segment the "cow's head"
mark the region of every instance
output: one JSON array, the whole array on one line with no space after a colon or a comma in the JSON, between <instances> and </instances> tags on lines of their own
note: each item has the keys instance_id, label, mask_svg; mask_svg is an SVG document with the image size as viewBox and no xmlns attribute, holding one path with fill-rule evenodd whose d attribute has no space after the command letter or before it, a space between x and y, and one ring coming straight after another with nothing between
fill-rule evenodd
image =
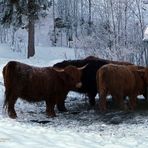
<instances>
[{"instance_id":1,"label":"cow's head","mask_svg":"<svg viewBox=\"0 0 148 148\"><path fill-rule=\"evenodd\" d=\"M144 82L146 85L147 87L148 85L148 68L144 68L139 70L138 71L138 72L144 81Z\"/></svg>"},{"instance_id":2,"label":"cow's head","mask_svg":"<svg viewBox=\"0 0 148 148\"><path fill-rule=\"evenodd\" d=\"M54 64L53 67L58 68L64 68L69 65L70 65L71 60L67 60L67 62L65 59L64 61Z\"/></svg>"},{"instance_id":3,"label":"cow's head","mask_svg":"<svg viewBox=\"0 0 148 148\"><path fill-rule=\"evenodd\" d=\"M67 82L69 83L75 87L76 88L80 88L82 85L81 79L82 71L87 65L86 65L82 67L77 68L79 67L71 66L67 66L64 70L65 72L68 76L71 81L72 82Z\"/></svg>"}]
</instances>

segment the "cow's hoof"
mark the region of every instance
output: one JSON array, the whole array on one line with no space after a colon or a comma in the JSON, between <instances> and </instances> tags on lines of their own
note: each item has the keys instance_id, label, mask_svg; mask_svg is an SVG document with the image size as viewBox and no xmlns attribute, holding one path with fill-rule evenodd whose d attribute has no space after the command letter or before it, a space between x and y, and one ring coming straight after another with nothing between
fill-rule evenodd
<instances>
[{"instance_id":1,"label":"cow's hoof","mask_svg":"<svg viewBox=\"0 0 148 148\"><path fill-rule=\"evenodd\" d=\"M59 105L57 105L58 110L61 112L67 112L68 111L65 106Z\"/></svg>"},{"instance_id":2,"label":"cow's hoof","mask_svg":"<svg viewBox=\"0 0 148 148\"><path fill-rule=\"evenodd\" d=\"M61 112L67 112L69 111L65 108L59 108L57 109Z\"/></svg>"},{"instance_id":3,"label":"cow's hoof","mask_svg":"<svg viewBox=\"0 0 148 148\"><path fill-rule=\"evenodd\" d=\"M103 113L107 112L107 109L105 108L100 107L99 109L101 113Z\"/></svg>"},{"instance_id":4,"label":"cow's hoof","mask_svg":"<svg viewBox=\"0 0 148 148\"><path fill-rule=\"evenodd\" d=\"M90 106L93 106L91 107L95 106L96 103L95 100L90 100L89 102Z\"/></svg>"},{"instance_id":5,"label":"cow's hoof","mask_svg":"<svg viewBox=\"0 0 148 148\"><path fill-rule=\"evenodd\" d=\"M9 117L13 119L16 119L17 117L16 113L9 113Z\"/></svg>"},{"instance_id":6,"label":"cow's hoof","mask_svg":"<svg viewBox=\"0 0 148 148\"><path fill-rule=\"evenodd\" d=\"M51 118L56 117L56 114L54 113L49 113L48 111L47 116Z\"/></svg>"}]
</instances>

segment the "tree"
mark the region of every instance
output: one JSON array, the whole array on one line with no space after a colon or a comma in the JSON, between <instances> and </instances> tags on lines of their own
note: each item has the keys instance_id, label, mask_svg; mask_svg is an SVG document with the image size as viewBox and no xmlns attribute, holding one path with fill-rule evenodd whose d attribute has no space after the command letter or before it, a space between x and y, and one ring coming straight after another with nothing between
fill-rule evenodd
<instances>
[{"instance_id":1,"label":"tree","mask_svg":"<svg viewBox=\"0 0 148 148\"><path fill-rule=\"evenodd\" d=\"M89 14L88 18L89 16L88 21L88 35L92 34L91 33L91 31L92 19L91 14L92 16L92 1L90 0L88 2L89 4L89 8L88 6L89 10Z\"/></svg>"},{"instance_id":2,"label":"tree","mask_svg":"<svg viewBox=\"0 0 148 148\"><path fill-rule=\"evenodd\" d=\"M35 37L35 21L39 19L39 17L43 16L43 15L51 4L48 0L7 0L3 1L3 3L5 6L3 17L2 16L1 22L4 26L8 27L13 26L16 30L20 28L20 27L25 28L27 29L28 33L28 52L27 56L28 58L34 56L35 52L34 41L35 43L34 35Z\"/></svg>"}]
</instances>

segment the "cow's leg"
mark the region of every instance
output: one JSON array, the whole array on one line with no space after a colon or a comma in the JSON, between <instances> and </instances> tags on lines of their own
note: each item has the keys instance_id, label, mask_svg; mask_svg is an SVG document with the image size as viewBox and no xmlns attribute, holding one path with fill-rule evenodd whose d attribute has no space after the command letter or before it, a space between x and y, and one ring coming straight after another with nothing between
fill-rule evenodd
<instances>
[{"instance_id":1,"label":"cow's leg","mask_svg":"<svg viewBox=\"0 0 148 148\"><path fill-rule=\"evenodd\" d=\"M119 108L121 107L122 109L121 105L122 107L124 103L123 103L126 98L126 96L123 97L119 95L115 96L112 96L112 100L114 107L118 109ZM122 98L123 98L123 99L122 100Z\"/></svg>"},{"instance_id":2,"label":"cow's leg","mask_svg":"<svg viewBox=\"0 0 148 148\"><path fill-rule=\"evenodd\" d=\"M64 101L59 101L59 103L57 103L57 107L60 112L67 112L67 110L65 106L65 101L63 100Z\"/></svg>"},{"instance_id":3,"label":"cow's leg","mask_svg":"<svg viewBox=\"0 0 148 148\"><path fill-rule=\"evenodd\" d=\"M95 100L96 93L88 93L89 100L89 104L92 106L95 106L96 103Z\"/></svg>"},{"instance_id":4,"label":"cow's leg","mask_svg":"<svg viewBox=\"0 0 148 148\"><path fill-rule=\"evenodd\" d=\"M145 88L144 91L143 96L144 96L146 101L148 101L148 100L147 96L148 98L147 93L147 88Z\"/></svg>"},{"instance_id":5,"label":"cow's leg","mask_svg":"<svg viewBox=\"0 0 148 148\"><path fill-rule=\"evenodd\" d=\"M56 115L54 109L55 105L55 101L51 101L52 100L54 99L50 99L50 101L49 100L46 100L46 112L49 117L55 117Z\"/></svg>"},{"instance_id":6,"label":"cow's leg","mask_svg":"<svg viewBox=\"0 0 148 148\"><path fill-rule=\"evenodd\" d=\"M137 96L136 95L132 95L128 97L130 98L129 101L130 109L133 110L137 107L136 106Z\"/></svg>"},{"instance_id":7,"label":"cow's leg","mask_svg":"<svg viewBox=\"0 0 148 148\"><path fill-rule=\"evenodd\" d=\"M18 98L12 95L9 96L8 107L8 113L9 117L15 119L17 116L15 109L15 104L17 99Z\"/></svg>"},{"instance_id":8,"label":"cow's leg","mask_svg":"<svg viewBox=\"0 0 148 148\"><path fill-rule=\"evenodd\" d=\"M118 107L123 110L126 110L126 107L124 101L124 95L120 94L113 96L115 102Z\"/></svg>"},{"instance_id":9,"label":"cow's leg","mask_svg":"<svg viewBox=\"0 0 148 148\"><path fill-rule=\"evenodd\" d=\"M105 90L101 91L100 90L99 97L99 107L100 111L106 111L106 101L107 91Z\"/></svg>"},{"instance_id":10,"label":"cow's leg","mask_svg":"<svg viewBox=\"0 0 148 148\"><path fill-rule=\"evenodd\" d=\"M58 95L56 100L58 100L57 102L57 106L58 110L62 112L66 112L67 110L65 106L65 101L67 94L62 96L61 97L59 101L58 96L59 97Z\"/></svg>"}]
</instances>

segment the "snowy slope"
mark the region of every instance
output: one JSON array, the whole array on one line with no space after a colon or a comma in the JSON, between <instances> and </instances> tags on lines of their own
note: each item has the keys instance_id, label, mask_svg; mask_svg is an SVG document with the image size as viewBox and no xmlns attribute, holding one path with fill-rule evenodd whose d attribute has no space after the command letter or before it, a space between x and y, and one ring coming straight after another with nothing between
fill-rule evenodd
<instances>
[{"instance_id":1,"label":"snowy slope","mask_svg":"<svg viewBox=\"0 0 148 148\"><path fill-rule=\"evenodd\" d=\"M0 45L0 148L10 148L14 147L23 148L34 148L32 147L41 148L68 148L112 148L144 148L148 147L148 111L143 111L143 110L132 112L127 113L120 111L112 111L102 114L96 109L89 108L88 101L83 94L77 94L73 92L70 92L67 98L66 103L69 112L65 113L59 113L56 109L57 117L53 118L47 118L45 114L45 106L44 102L32 104L18 100L16 104L16 111L18 115L17 119L13 120L9 118L2 108L4 97L4 90L2 74L2 68L7 62L11 60L15 60L37 66L43 66L52 65L55 63L64 59L74 59L76 58L74 49L63 48L47 47L40 47L42 46L36 48L36 54L33 58L27 59L20 53L14 53L10 50L8 46L4 45ZM81 57L84 57L83 53L81 53Z\"/></svg>"}]
</instances>

